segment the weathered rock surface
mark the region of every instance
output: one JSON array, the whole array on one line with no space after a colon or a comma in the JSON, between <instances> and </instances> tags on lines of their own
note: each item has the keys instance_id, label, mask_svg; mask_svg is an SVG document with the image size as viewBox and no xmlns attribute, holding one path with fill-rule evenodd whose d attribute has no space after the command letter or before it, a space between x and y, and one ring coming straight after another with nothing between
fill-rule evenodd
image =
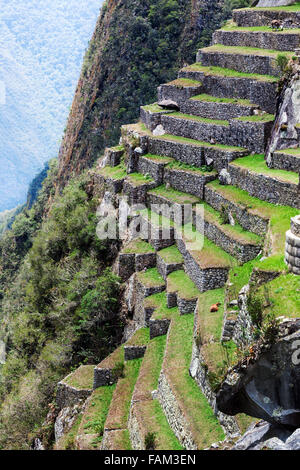
<instances>
[{"instance_id":1,"label":"weathered rock surface","mask_svg":"<svg viewBox=\"0 0 300 470\"><path fill-rule=\"evenodd\" d=\"M255 417L263 419L271 423L293 429L300 427L300 319L283 323L280 327L279 338L275 344L267 348L263 348L256 359L246 359L229 373L217 395L217 407L224 413L232 415L242 412Z\"/></svg>"},{"instance_id":2,"label":"weathered rock surface","mask_svg":"<svg viewBox=\"0 0 300 470\"><path fill-rule=\"evenodd\" d=\"M298 429L294 432L290 431L282 427L270 424L262 420L261 422L252 424L247 431L236 443L231 450L261 450L265 449L272 450L300 450L300 429Z\"/></svg>"}]
</instances>

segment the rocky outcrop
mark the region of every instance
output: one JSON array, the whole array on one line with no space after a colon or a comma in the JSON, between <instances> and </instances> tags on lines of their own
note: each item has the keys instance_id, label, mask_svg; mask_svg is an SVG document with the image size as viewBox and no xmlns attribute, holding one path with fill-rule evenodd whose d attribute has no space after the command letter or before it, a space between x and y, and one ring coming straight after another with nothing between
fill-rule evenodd
<instances>
[{"instance_id":1,"label":"rocky outcrop","mask_svg":"<svg viewBox=\"0 0 300 470\"><path fill-rule=\"evenodd\" d=\"M290 429L300 428L300 319L282 323L278 328L278 340L272 345L263 345L257 350L251 352L251 356L245 359L228 374L217 395L217 405L222 412L232 415L242 412L255 417L263 419L275 425L280 425Z\"/></svg>"},{"instance_id":2,"label":"rocky outcrop","mask_svg":"<svg viewBox=\"0 0 300 470\"><path fill-rule=\"evenodd\" d=\"M300 275L300 216L292 218L291 225L291 230L288 231L286 235L285 257L285 261L290 269L289 270L295 274Z\"/></svg>"}]
</instances>

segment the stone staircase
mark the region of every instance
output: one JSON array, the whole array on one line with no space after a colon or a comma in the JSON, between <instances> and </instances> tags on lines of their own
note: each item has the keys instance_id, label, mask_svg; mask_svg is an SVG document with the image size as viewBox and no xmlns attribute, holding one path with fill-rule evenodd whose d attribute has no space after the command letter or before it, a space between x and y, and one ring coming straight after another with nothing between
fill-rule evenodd
<instances>
[{"instance_id":1,"label":"stone staircase","mask_svg":"<svg viewBox=\"0 0 300 470\"><path fill-rule=\"evenodd\" d=\"M182 68L176 80L158 87L158 103L141 107L141 118L138 123L123 126L121 146L107 151L92 175L102 195L109 193L117 210L120 196L127 196L131 211L128 220L128 239L118 257L115 269L127 287L126 302L137 334L94 369L94 395L109 388L108 398L103 398L102 437L92 436L92 446L103 449L145 449L148 438L157 450L202 449L227 436L236 437L252 419L239 416L235 419L220 414L215 405L215 384L225 352L221 338L226 338L229 348L238 320L237 296L254 271L262 283L283 273L285 232L300 208L299 189L299 148L274 151L271 164L267 165L264 155L274 122L280 71L276 59L279 53L291 58L300 41L300 27L274 33L269 26L272 19L291 20L300 26L300 12L283 9L251 9L235 10L232 21L214 34L212 46L199 50L196 64ZM115 378L114 367L125 360L125 377ZM85 435L84 426L88 427L84 416L78 436ZM139 332L148 330L149 338L139 337ZM91 396L83 415L91 411ZM83 448L90 448L85 436ZM216 303L215 314L209 310Z\"/></svg>"}]
</instances>

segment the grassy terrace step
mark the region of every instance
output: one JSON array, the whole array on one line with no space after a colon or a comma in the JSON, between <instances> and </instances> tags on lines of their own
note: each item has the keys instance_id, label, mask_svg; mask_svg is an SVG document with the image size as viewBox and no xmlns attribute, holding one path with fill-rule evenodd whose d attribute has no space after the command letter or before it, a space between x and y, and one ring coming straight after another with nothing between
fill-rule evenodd
<instances>
[{"instance_id":1,"label":"grassy terrace step","mask_svg":"<svg viewBox=\"0 0 300 470\"><path fill-rule=\"evenodd\" d=\"M97 173L107 178L118 181L126 178L127 174L126 169L123 164L113 167L107 166L97 171Z\"/></svg>"},{"instance_id":2,"label":"grassy terrace step","mask_svg":"<svg viewBox=\"0 0 300 470\"><path fill-rule=\"evenodd\" d=\"M78 390L92 390L93 388L93 371L95 366L93 365L88 365L84 366L81 366L78 368L72 373L66 377L63 381L66 384L77 389Z\"/></svg>"},{"instance_id":3,"label":"grassy terrace step","mask_svg":"<svg viewBox=\"0 0 300 470\"><path fill-rule=\"evenodd\" d=\"M202 84L200 81L188 78L179 78L173 81L162 85L158 87L158 102L161 102L165 100L171 100L179 104L194 95L200 93L202 89Z\"/></svg>"},{"instance_id":4,"label":"grassy terrace step","mask_svg":"<svg viewBox=\"0 0 300 470\"><path fill-rule=\"evenodd\" d=\"M157 253L166 263L171 264L178 264L183 263L183 258L176 245L171 246L161 250Z\"/></svg>"},{"instance_id":5,"label":"grassy terrace step","mask_svg":"<svg viewBox=\"0 0 300 470\"><path fill-rule=\"evenodd\" d=\"M199 216L200 220L204 220L204 233L208 238L227 252L238 259L241 262L246 262L256 257L261 250L262 242L261 237L245 230L237 223L233 226L229 223L225 223L220 213L204 202L204 219L202 219L202 210L198 211L197 208L194 212L195 221Z\"/></svg>"},{"instance_id":6,"label":"grassy terrace step","mask_svg":"<svg viewBox=\"0 0 300 470\"><path fill-rule=\"evenodd\" d=\"M276 96L278 79L274 76L257 74L258 73L244 73L231 69L213 66L206 67L198 63L184 68L179 72L179 77L196 78L202 81L203 85L203 89L202 93L207 93L219 97L247 99L256 104L269 113L274 113L276 110Z\"/></svg>"},{"instance_id":7,"label":"grassy terrace step","mask_svg":"<svg viewBox=\"0 0 300 470\"><path fill-rule=\"evenodd\" d=\"M171 320L175 316L179 314L178 307L168 308L167 303L167 297L166 292L162 292L148 297L144 300L144 307L153 309L154 312L150 320Z\"/></svg>"},{"instance_id":8,"label":"grassy terrace step","mask_svg":"<svg viewBox=\"0 0 300 470\"><path fill-rule=\"evenodd\" d=\"M163 360L166 342L166 336L160 336L150 341L141 366L132 399L132 403L130 415L129 427L132 431L132 420L137 423L139 432L139 438L132 432L132 440L134 449L145 449L145 437L150 432L155 434L155 450L180 450L182 448L168 424L161 407L158 401L152 399L152 391L157 389L159 376Z\"/></svg>"},{"instance_id":9,"label":"grassy terrace step","mask_svg":"<svg viewBox=\"0 0 300 470\"><path fill-rule=\"evenodd\" d=\"M179 270L170 274L167 279L167 291L169 292L178 293L181 298L188 300L197 299L199 292L195 285L186 274L183 270Z\"/></svg>"},{"instance_id":10,"label":"grassy terrace step","mask_svg":"<svg viewBox=\"0 0 300 470\"><path fill-rule=\"evenodd\" d=\"M99 449L103 438L104 426L107 416L112 398L116 385L101 387L94 391L88 400L88 401L76 432L77 435L76 440L76 448L82 450L88 450ZM75 447L75 439L74 441L74 449Z\"/></svg>"},{"instance_id":11,"label":"grassy terrace step","mask_svg":"<svg viewBox=\"0 0 300 470\"><path fill-rule=\"evenodd\" d=\"M165 282L161 275L159 273L157 269L158 268L152 268L137 274L137 278L141 284L143 284L146 288L150 288L154 287L156 288L165 286Z\"/></svg>"},{"instance_id":12,"label":"grassy terrace step","mask_svg":"<svg viewBox=\"0 0 300 470\"><path fill-rule=\"evenodd\" d=\"M233 98L222 98L206 94L201 94L195 96L184 102L181 106L181 112L185 114L196 115L205 118L211 118L221 120L228 120L239 116L248 115L252 115L254 111L259 107L248 100L245 100Z\"/></svg>"},{"instance_id":13,"label":"grassy terrace step","mask_svg":"<svg viewBox=\"0 0 300 470\"><path fill-rule=\"evenodd\" d=\"M276 150L272 155L271 160L271 164L272 168L285 170L289 171L300 172L300 148L289 148L291 149Z\"/></svg>"},{"instance_id":14,"label":"grassy terrace step","mask_svg":"<svg viewBox=\"0 0 300 470\"><path fill-rule=\"evenodd\" d=\"M279 54L284 55L287 59L291 59L293 55L290 51L279 51L264 49L253 47L226 46L222 44L215 44L215 45L205 48L199 50L197 57L197 61L202 63L205 66L219 66L236 70L242 72L253 73L253 72L262 74L280 76L281 71L276 62L276 59Z\"/></svg>"},{"instance_id":15,"label":"grassy terrace step","mask_svg":"<svg viewBox=\"0 0 300 470\"><path fill-rule=\"evenodd\" d=\"M257 47L270 50L287 51L293 51L299 47L300 33L300 28L285 29L281 31L272 31L272 27L267 26L238 27L233 21L229 21L222 29L216 31L213 36L213 42L216 44L222 44L228 46L234 46Z\"/></svg>"},{"instance_id":16,"label":"grassy terrace step","mask_svg":"<svg viewBox=\"0 0 300 470\"><path fill-rule=\"evenodd\" d=\"M125 362L124 377L119 379L113 394L109 410L104 427L105 431L120 429L127 429L127 425L132 395L142 361L142 359L133 359L135 360Z\"/></svg>"},{"instance_id":17,"label":"grassy terrace step","mask_svg":"<svg viewBox=\"0 0 300 470\"><path fill-rule=\"evenodd\" d=\"M218 210L226 206L230 209L232 214L242 223L245 224L245 229L256 229L258 233L262 233L268 229L267 242L269 257L262 261L258 260L252 261L239 268L235 268L230 276L230 280L235 291L232 296L234 300L238 292L244 285L248 283L250 275L254 267L264 271L283 271L286 267L284 263L284 252L286 233L290 226L290 219L298 214L298 210L290 207L271 204L260 199L250 196L248 192L237 187L231 186L223 186L218 182L213 182L206 186L209 196L209 202Z\"/></svg>"},{"instance_id":18,"label":"grassy terrace step","mask_svg":"<svg viewBox=\"0 0 300 470\"><path fill-rule=\"evenodd\" d=\"M153 247L148 243L146 241L139 238L140 239L137 239L133 240L129 243L122 249L121 253L128 254L141 254L154 253L155 251Z\"/></svg>"},{"instance_id":19,"label":"grassy terrace step","mask_svg":"<svg viewBox=\"0 0 300 470\"><path fill-rule=\"evenodd\" d=\"M263 26L270 25L271 21L275 19L280 20L284 20L291 19L295 24L299 24L300 20L300 5L298 1L296 4L288 6L271 7L261 8L245 8L233 11L233 20L240 26L252 27L253 26Z\"/></svg>"},{"instance_id":20,"label":"grassy terrace step","mask_svg":"<svg viewBox=\"0 0 300 470\"><path fill-rule=\"evenodd\" d=\"M186 442L186 434L189 434L190 448L204 449L212 443L224 439L224 434L206 399L194 381L189 374L189 368L191 360L192 352L194 317L188 316L175 317L172 319L167 341L167 346L161 376L159 380L159 400L170 423L175 433L181 442ZM174 405L179 410L180 414L174 422ZM170 401L170 394L175 402L173 406ZM166 394L168 394L168 400L166 400ZM181 390L185 391L184 395Z\"/></svg>"},{"instance_id":21,"label":"grassy terrace step","mask_svg":"<svg viewBox=\"0 0 300 470\"><path fill-rule=\"evenodd\" d=\"M148 194L151 200L151 195L155 196L158 198L160 198L170 205L176 204L181 205L189 204L194 205L200 203L200 199L197 197L177 190L172 188L167 188L166 185L162 185L149 191Z\"/></svg>"}]
</instances>

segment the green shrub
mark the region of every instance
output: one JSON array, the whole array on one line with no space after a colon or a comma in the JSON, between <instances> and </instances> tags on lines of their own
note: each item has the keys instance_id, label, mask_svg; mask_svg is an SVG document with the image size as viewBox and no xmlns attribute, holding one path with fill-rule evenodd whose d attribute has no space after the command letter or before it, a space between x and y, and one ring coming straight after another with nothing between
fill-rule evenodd
<instances>
[{"instance_id":1,"label":"green shrub","mask_svg":"<svg viewBox=\"0 0 300 470\"><path fill-rule=\"evenodd\" d=\"M148 432L145 437L145 449L148 450L155 450L156 446L156 433L152 432Z\"/></svg>"}]
</instances>

